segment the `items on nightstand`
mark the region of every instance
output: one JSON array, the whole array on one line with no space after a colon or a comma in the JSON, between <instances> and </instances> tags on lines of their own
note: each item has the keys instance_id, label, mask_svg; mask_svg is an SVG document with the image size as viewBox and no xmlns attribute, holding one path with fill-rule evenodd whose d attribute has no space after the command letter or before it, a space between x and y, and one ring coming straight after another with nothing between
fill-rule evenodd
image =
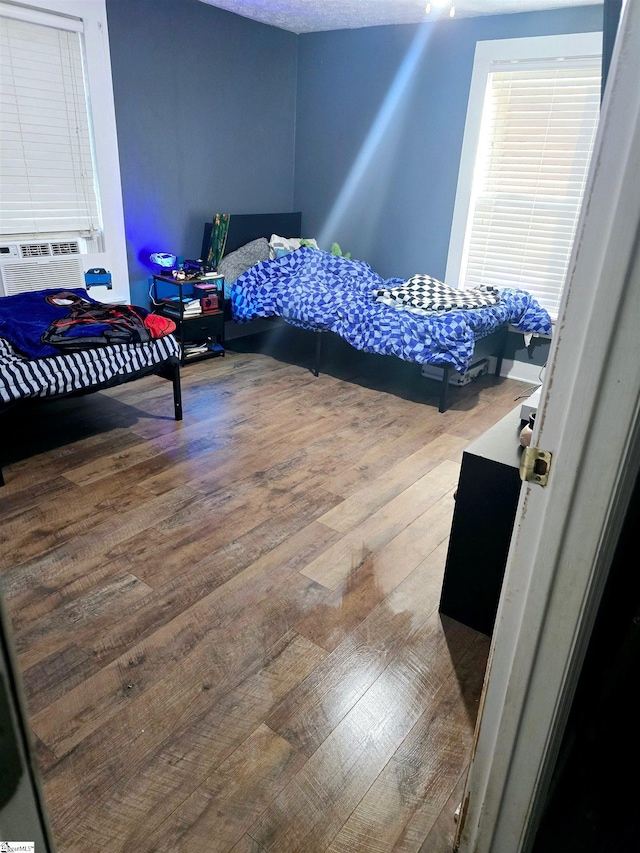
<instances>
[{"instance_id":1,"label":"items on nightstand","mask_svg":"<svg viewBox=\"0 0 640 853\"><path fill-rule=\"evenodd\" d=\"M157 268L160 273L165 274L171 271L175 267L177 259L175 254L163 252L157 252L151 254L149 258L150 262Z\"/></svg>"},{"instance_id":2,"label":"items on nightstand","mask_svg":"<svg viewBox=\"0 0 640 853\"><path fill-rule=\"evenodd\" d=\"M218 296L219 290L223 292L224 277L219 274L211 274L201 277L201 280L194 284L194 291L199 295L201 307L203 313L210 313L219 310L220 306L220 301Z\"/></svg>"},{"instance_id":3,"label":"items on nightstand","mask_svg":"<svg viewBox=\"0 0 640 853\"><path fill-rule=\"evenodd\" d=\"M154 312L172 318L176 324L176 336L182 344L182 365L194 360L224 355L224 277L218 274L182 279L178 279L168 275L154 275L151 295Z\"/></svg>"}]
</instances>

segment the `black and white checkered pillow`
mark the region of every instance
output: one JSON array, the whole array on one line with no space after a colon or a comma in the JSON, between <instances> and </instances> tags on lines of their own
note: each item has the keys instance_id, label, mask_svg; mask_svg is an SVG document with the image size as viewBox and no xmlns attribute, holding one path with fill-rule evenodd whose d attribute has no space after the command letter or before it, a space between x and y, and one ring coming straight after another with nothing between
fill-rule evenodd
<instances>
[{"instance_id":1,"label":"black and white checkered pillow","mask_svg":"<svg viewBox=\"0 0 640 853\"><path fill-rule=\"evenodd\" d=\"M401 286L387 289L374 291L377 301L399 308L418 309L424 311L444 312L459 309L470 310L493 305L500 301L500 293L496 288L488 286L482 286L472 289L459 289L453 288L430 276L422 274L416 274L410 278Z\"/></svg>"}]
</instances>

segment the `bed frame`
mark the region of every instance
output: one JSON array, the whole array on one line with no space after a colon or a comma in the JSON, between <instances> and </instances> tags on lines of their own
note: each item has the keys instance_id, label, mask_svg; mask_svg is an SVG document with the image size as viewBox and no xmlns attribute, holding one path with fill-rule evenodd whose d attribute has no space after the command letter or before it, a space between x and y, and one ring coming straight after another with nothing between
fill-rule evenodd
<instances>
[{"instance_id":1,"label":"bed frame","mask_svg":"<svg viewBox=\"0 0 640 853\"><path fill-rule=\"evenodd\" d=\"M263 237L270 238L274 233L284 237L302 237L302 212L291 213L259 214L231 214L225 250L225 255L253 240ZM504 326L476 342L471 366L486 358L492 357L496 359L495 375L499 376L505 349L509 325ZM267 318L263 321L252 321L241 326L232 322L230 304L225 302L225 313L226 324L231 324L237 329L242 329L241 333L233 336L246 335L269 329L278 318ZM433 366L442 367L443 375L440 381L439 412L444 413L448 407L450 386L449 379L454 369L449 365L433 363ZM314 364L312 369L315 376L319 376L322 345L322 335L328 333L321 331L309 332L315 335L315 351ZM204 225L201 257L207 257L212 227L212 222Z\"/></svg>"},{"instance_id":2,"label":"bed frame","mask_svg":"<svg viewBox=\"0 0 640 853\"><path fill-rule=\"evenodd\" d=\"M176 421L182 421L182 401L180 371L180 362L178 358L173 356L164 361L132 373L115 376L106 382L98 383L87 388L71 392L44 396L45 397L31 397L0 404L0 417L4 417L8 411L18 405L30 404L69 397L77 397L95 393L151 375L157 375L172 382L173 391L174 417ZM2 468L2 462L0 458L0 487L5 486Z\"/></svg>"}]
</instances>

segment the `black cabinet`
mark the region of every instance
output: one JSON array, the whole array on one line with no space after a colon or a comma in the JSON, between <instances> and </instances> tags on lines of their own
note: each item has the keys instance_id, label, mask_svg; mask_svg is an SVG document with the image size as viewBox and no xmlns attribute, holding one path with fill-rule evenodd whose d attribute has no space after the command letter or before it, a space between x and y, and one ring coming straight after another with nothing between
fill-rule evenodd
<instances>
[{"instance_id":1,"label":"black cabinet","mask_svg":"<svg viewBox=\"0 0 640 853\"><path fill-rule=\"evenodd\" d=\"M440 612L490 636L492 632L496 614L521 485L519 470L520 459L523 449L519 442L519 434L522 426L519 407L469 445L463 454L439 608Z\"/></svg>"},{"instance_id":2,"label":"black cabinet","mask_svg":"<svg viewBox=\"0 0 640 853\"><path fill-rule=\"evenodd\" d=\"M181 341L183 350L182 364L201 359L224 355L224 277L215 278L180 280L172 277L153 275L154 311L173 320L176 324L175 336Z\"/></svg>"}]
</instances>

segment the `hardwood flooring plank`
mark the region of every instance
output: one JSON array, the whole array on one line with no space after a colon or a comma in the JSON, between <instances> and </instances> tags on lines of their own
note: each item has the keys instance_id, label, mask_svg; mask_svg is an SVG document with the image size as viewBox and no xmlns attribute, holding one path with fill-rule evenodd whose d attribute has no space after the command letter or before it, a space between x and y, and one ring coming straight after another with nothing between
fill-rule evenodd
<instances>
[{"instance_id":1,"label":"hardwood flooring plank","mask_svg":"<svg viewBox=\"0 0 640 853\"><path fill-rule=\"evenodd\" d=\"M420 450L403 459L385 472L383 476L377 478L352 494L345 500L318 520L336 530L345 533L365 520L371 515L442 462L450 459L451 455L462 449L467 442L459 438L444 433L428 443Z\"/></svg>"},{"instance_id":2,"label":"hardwood flooring plank","mask_svg":"<svg viewBox=\"0 0 640 853\"><path fill-rule=\"evenodd\" d=\"M203 683L188 704L170 702L162 714L154 714L153 703L146 715L126 716L98 732L83 746L86 756L80 773L75 753L63 759L51 770L45 785L45 794L50 805L54 826L58 833L63 831L68 842L63 853L85 853L100 846L107 837L112 849L134 849L184 802L186 798L240 746L261 723L269 708L311 671L326 653L293 632L287 632L272 649L264 649L263 665L246 674L242 681L228 692L221 691L216 699ZM107 748L110 743L117 742L124 725L131 747L126 751L115 751ZM159 709L164 705L159 695Z\"/></svg>"},{"instance_id":3,"label":"hardwood flooring plank","mask_svg":"<svg viewBox=\"0 0 640 853\"><path fill-rule=\"evenodd\" d=\"M468 713L469 703L478 708L488 650L488 637L484 643L471 646L462 658L388 763L346 821L328 848L328 853L350 853L354 850L368 850L379 853L391 850L404 853L418 853L426 836L436 823L460 777L460 769L471 750L476 715Z\"/></svg>"},{"instance_id":4,"label":"hardwood flooring plank","mask_svg":"<svg viewBox=\"0 0 640 853\"><path fill-rule=\"evenodd\" d=\"M457 829L457 820L456 811L463 798L467 775L466 769L460 776L454 788L440 814L420 846L418 853L453 853Z\"/></svg>"},{"instance_id":5,"label":"hardwood flooring plank","mask_svg":"<svg viewBox=\"0 0 640 853\"><path fill-rule=\"evenodd\" d=\"M76 487L66 479L60 477L43 479L28 486L24 485L19 478L7 473L12 471L12 466L3 465L3 471L5 482L0 499L0 511L3 522L1 534L3 541L6 535L3 524L10 522L16 516L32 512L44 503L53 499L64 501L65 495L74 491Z\"/></svg>"},{"instance_id":6,"label":"hardwood flooring plank","mask_svg":"<svg viewBox=\"0 0 640 853\"><path fill-rule=\"evenodd\" d=\"M141 853L149 853L161 849L182 849L187 848L205 850L209 853L227 853L242 836L245 830L257 820L270 802L306 762L306 757L262 724L161 824L136 848Z\"/></svg>"},{"instance_id":7,"label":"hardwood flooring plank","mask_svg":"<svg viewBox=\"0 0 640 853\"><path fill-rule=\"evenodd\" d=\"M158 630L128 650L126 654L108 664L31 718L32 729L57 756L65 755L121 711L134 697L138 700L159 683L179 695L181 680L198 681L198 673L207 672L209 680L215 681L217 689L235 684L247 667L256 664L255 641L262 631L266 637L273 631L283 633L325 592L313 582L296 573L286 585L266 598L261 584L254 584L251 597L244 587L226 594L215 592L199 601ZM234 634L229 638L230 627Z\"/></svg>"},{"instance_id":8,"label":"hardwood flooring plank","mask_svg":"<svg viewBox=\"0 0 640 853\"><path fill-rule=\"evenodd\" d=\"M216 526L209 533L209 527L198 530L178 541L152 528L108 552L107 557L119 557L127 559L131 572L156 589L188 573L189 579L213 564L217 583L223 582L246 568L269 551L278 548L288 537L293 537L308 526L311 532L313 519L335 503L335 497L320 490L314 490L273 513L266 521L254 524L244 533L242 527L233 527L232 537L221 546L213 547L220 539ZM322 549L336 542L340 535L320 525L313 525L313 533L319 543L311 558L305 547L300 553L311 559ZM157 559L159 549L163 559Z\"/></svg>"},{"instance_id":9,"label":"hardwood flooring plank","mask_svg":"<svg viewBox=\"0 0 640 853\"><path fill-rule=\"evenodd\" d=\"M44 479L51 479L64 476L65 472L92 459L98 458L108 447L112 452L136 446L141 441L140 437L124 426L119 425L105 433L100 430L101 424L98 407L94 411L95 419L83 429L82 422L75 424L73 429L78 435L78 441L73 441L73 434L61 433L56 429L55 422L50 435L38 435L33 438L36 427L41 430L42 421L38 418L35 425L26 429L25 434L20 436L19 431L24 424L20 421L11 429L18 434L17 442L18 446L13 453L21 453L26 457L17 462L12 462L6 467L11 474L11 478L7 477L7 484L14 488L29 488L37 485ZM59 412L57 421L67 426L69 419L64 417L64 412ZM50 429L51 421L47 417L47 424ZM36 453L29 449L35 445Z\"/></svg>"},{"instance_id":10,"label":"hardwood flooring plank","mask_svg":"<svg viewBox=\"0 0 640 853\"><path fill-rule=\"evenodd\" d=\"M443 421L435 420L435 414L427 414L416 423L415 418L404 427L399 434L384 436L384 441L379 440L363 450L355 460L353 465L345 468L328 479L323 487L347 499L355 492L363 488L380 477L404 457L418 451L427 444L435 440L446 431ZM394 452L389 452L392 446Z\"/></svg>"},{"instance_id":11,"label":"hardwood flooring plank","mask_svg":"<svg viewBox=\"0 0 640 853\"><path fill-rule=\"evenodd\" d=\"M470 639L465 627L452 623L445 634L438 614L434 613L423 625L320 746L249 831L249 835L269 851L288 853L326 849L423 713L425 705L431 705L454 668L454 664L469 646Z\"/></svg>"},{"instance_id":12,"label":"hardwood flooring plank","mask_svg":"<svg viewBox=\"0 0 640 853\"><path fill-rule=\"evenodd\" d=\"M109 486L99 491L74 486L65 492L64 497L14 515L3 527L3 535L0 541L0 562L8 567L18 565L66 542L71 538L89 532L101 522L112 518L115 513L123 513L147 502L150 496L148 491L135 482L128 489L114 479Z\"/></svg>"},{"instance_id":13,"label":"hardwood flooring plank","mask_svg":"<svg viewBox=\"0 0 640 853\"><path fill-rule=\"evenodd\" d=\"M445 496L379 551L369 557L302 621L295 626L297 631L331 652L424 560L429 558L429 575L433 564L440 585L444 567L452 514L452 495Z\"/></svg>"},{"instance_id":14,"label":"hardwood flooring plank","mask_svg":"<svg viewBox=\"0 0 640 853\"><path fill-rule=\"evenodd\" d=\"M129 572L130 567L126 559L103 559L102 555L91 560L86 572L78 572L72 571L68 579L63 577L51 584L33 588L31 598L27 601L26 594L23 599L24 603L19 608L12 606L11 613L13 628L16 634L16 640L19 644L21 632L28 630L39 619L45 617L57 609L75 601L104 585L108 585L117 576ZM13 604L22 598L18 595L9 603Z\"/></svg>"},{"instance_id":15,"label":"hardwood flooring plank","mask_svg":"<svg viewBox=\"0 0 640 853\"><path fill-rule=\"evenodd\" d=\"M362 454L353 468L346 468L326 481L324 487L346 498L379 477L393 465L398 457L405 456L420 449L428 440L434 440L443 433L464 439L466 443L482 433L496 420L497 407L504 406L504 414L514 408L515 404L509 402L524 387L524 383L516 383L511 380L496 380L488 376L486 381L492 384L477 400L473 408L459 408L456 403L443 414L434 409L428 408L418 424L393 440L393 454L389 452L391 441L381 441ZM447 457L459 463L461 454L460 450Z\"/></svg>"},{"instance_id":16,"label":"hardwood flooring plank","mask_svg":"<svg viewBox=\"0 0 640 853\"><path fill-rule=\"evenodd\" d=\"M69 470L64 475L78 485L86 486L134 466L139 466L159 455L168 455L177 459L187 458L191 461L201 455L219 452L231 439L224 435L217 437L212 431L212 421L206 421L174 430L154 439L143 441L129 449L109 454Z\"/></svg>"},{"instance_id":17,"label":"hardwood flooring plank","mask_svg":"<svg viewBox=\"0 0 640 853\"><path fill-rule=\"evenodd\" d=\"M496 416L496 412L499 408L506 414L516 408L518 395L524 392L527 387L526 383L515 382L494 377L486 377L478 390L478 404L453 426L450 431L452 435L457 435L470 441L482 434L499 420Z\"/></svg>"},{"instance_id":18,"label":"hardwood flooring plank","mask_svg":"<svg viewBox=\"0 0 640 853\"><path fill-rule=\"evenodd\" d=\"M394 659L403 653L405 646L413 641L414 636L433 615L439 602L442 572L442 554L434 554L420 564L294 691L279 703L267 720L268 725L308 755L312 755Z\"/></svg>"},{"instance_id":19,"label":"hardwood flooring plank","mask_svg":"<svg viewBox=\"0 0 640 853\"><path fill-rule=\"evenodd\" d=\"M202 579L194 573L171 585L164 600L169 606L161 606L162 600L156 602L151 614L166 614L160 623L154 622L152 631L141 631L141 621L150 617L136 607L130 619L123 618L94 640L92 655L103 663L99 670L58 700L32 717L32 728L58 756L68 751L158 682L167 683L172 676L181 681L189 671L199 672L203 667L219 671L220 684L227 678L232 679L250 651L255 632L264 626L271 632L278 622L284 622L283 634L327 591L297 574L298 567L326 536L321 526L308 526L240 572L213 586L209 594L188 596L189 587L201 590ZM268 625L267 614L271 614L276 623ZM180 602L173 611L170 605L175 601ZM121 652L120 657L114 657L113 650Z\"/></svg>"},{"instance_id":20,"label":"hardwood flooring plank","mask_svg":"<svg viewBox=\"0 0 640 853\"><path fill-rule=\"evenodd\" d=\"M147 528L176 512L199 497L190 487L185 486L164 496L154 498L128 511L110 516L90 530L6 571L3 576L5 593L14 608L19 611L48 596L61 580L67 585L74 579L101 565L105 548L130 538L138 532Z\"/></svg>"},{"instance_id":21,"label":"hardwood flooring plank","mask_svg":"<svg viewBox=\"0 0 640 853\"><path fill-rule=\"evenodd\" d=\"M130 607L148 598L151 588L132 574L125 572L106 578L103 583L83 595L79 595L43 617L16 635L14 645L22 669L27 672L35 665L47 658L54 656L69 643L69 637L75 637L77 641L83 642L85 636L95 630L95 620L100 619L106 627L121 616ZM29 677L35 677L37 683L39 676L29 672Z\"/></svg>"},{"instance_id":22,"label":"hardwood flooring plank","mask_svg":"<svg viewBox=\"0 0 640 853\"><path fill-rule=\"evenodd\" d=\"M344 425L344 414L339 410L319 419L309 419L308 413L304 411L295 416L288 408L286 414L287 429L284 431L284 424L275 429L270 430L272 437L270 441L265 441L265 434L261 435L260 440L253 445L249 442L240 454L235 454L232 458L222 461L213 471L201 474L191 481L192 487L205 493L213 488L219 487L220 483L230 482L251 472L262 469L266 460L272 463L280 461L290 454L292 445L304 446L310 442L316 442L323 437L329 445L335 444L335 435ZM374 429L373 425L369 425L368 429Z\"/></svg>"},{"instance_id":23,"label":"hardwood flooring plank","mask_svg":"<svg viewBox=\"0 0 640 853\"><path fill-rule=\"evenodd\" d=\"M248 835L243 835L240 839L228 853L264 853L264 848Z\"/></svg>"},{"instance_id":24,"label":"hardwood flooring plank","mask_svg":"<svg viewBox=\"0 0 640 853\"><path fill-rule=\"evenodd\" d=\"M353 526L343 538L303 570L306 575L328 587L334 589L362 564L368 556L388 542L456 485L460 467L446 459L354 528Z\"/></svg>"}]
</instances>

